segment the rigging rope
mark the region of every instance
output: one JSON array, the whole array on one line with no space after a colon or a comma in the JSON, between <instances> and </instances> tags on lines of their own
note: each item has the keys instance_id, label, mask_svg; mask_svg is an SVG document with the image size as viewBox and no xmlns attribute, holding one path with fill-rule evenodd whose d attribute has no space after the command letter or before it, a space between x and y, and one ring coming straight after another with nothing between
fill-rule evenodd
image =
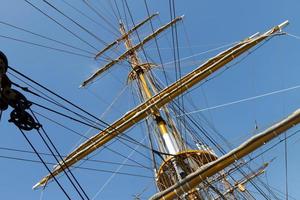
<instances>
[{"instance_id":1,"label":"rigging rope","mask_svg":"<svg viewBox=\"0 0 300 200\"><path fill-rule=\"evenodd\" d=\"M177 115L177 117L179 117L185 115L189 115L197 113L220 108L232 105L249 101L265 97L269 96L286 92L298 89L300 88L300 85L296 85L296 86L289 87L284 89L276 90L271 92L265 93L258 95L242 99L226 103L221 104L219 105L213 106L206 108L196 110L184 113L181 115Z\"/></svg>"},{"instance_id":2,"label":"rigging rope","mask_svg":"<svg viewBox=\"0 0 300 200\"><path fill-rule=\"evenodd\" d=\"M34 32L20 27L3 21L0 21L0 23L5 25L22 31L39 37L56 43L63 45L67 47L74 48L72 49L80 50L80 51L94 55L96 54L90 51L88 51L79 47L74 46L65 42L61 41L58 40L41 34L37 33Z\"/></svg>"},{"instance_id":3,"label":"rigging rope","mask_svg":"<svg viewBox=\"0 0 300 200\"><path fill-rule=\"evenodd\" d=\"M107 125L108 124L104 122L82 108L76 105L70 101L60 95L56 93L44 86L37 82L20 72L10 66L8 68L17 74L28 80L41 88L53 95L69 104L86 114L92 117L98 121L99 121L105 125Z\"/></svg>"},{"instance_id":4,"label":"rigging rope","mask_svg":"<svg viewBox=\"0 0 300 200\"><path fill-rule=\"evenodd\" d=\"M47 170L51 175L62 191L69 200L72 200L65 190L62 186L58 181L56 177L54 176L49 168L45 162L39 154L36 149L30 141L29 139L24 132L20 129L19 129L22 134L28 143L36 154Z\"/></svg>"},{"instance_id":5,"label":"rigging rope","mask_svg":"<svg viewBox=\"0 0 300 200\"><path fill-rule=\"evenodd\" d=\"M102 119L103 119L103 118L113 106L114 104L119 98L126 90L128 87L128 85L126 85L119 93L112 101L110 105L107 108L100 116L99 118ZM93 128L89 128L83 135L85 136L81 138L74 146L73 149L74 149L82 142L82 138L83 140L87 135L92 129ZM108 104L108 102L101 98L101 101L106 101L104 102ZM89 91L96 96L97 95L92 92L93 91L87 90ZM98 95L97 97L99 98Z\"/></svg>"},{"instance_id":6,"label":"rigging rope","mask_svg":"<svg viewBox=\"0 0 300 200\"><path fill-rule=\"evenodd\" d=\"M94 8L93 7L91 4L91 2L86 0L82 0L83 3L88 7L100 18L104 21L113 29L118 33L119 33L119 30L116 28L115 27L111 22L107 19L99 12Z\"/></svg>"},{"instance_id":7,"label":"rigging rope","mask_svg":"<svg viewBox=\"0 0 300 200\"><path fill-rule=\"evenodd\" d=\"M163 62L161 53L160 48L158 44L158 42L157 37L154 38L155 42L156 48L159 58L160 62L160 66L161 66L163 70L163 74L165 79L165 81L167 85L169 84L168 81L167 76L165 70L164 64ZM148 0L144 0L144 2L148 16L150 19L150 14L149 7L147 1ZM151 18L150 20L150 23L152 31L153 34L155 30L154 29L153 23Z\"/></svg>"},{"instance_id":8,"label":"rigging rope","mask_svg":"<svg viewBox=\"0 0 300 200\"><path fill-rule=\"evenodd\" d=\"M224 48L227 47L231 46L237 43L238 42L233 42L226 44L215 48L204 51L199 53L193 54L189 56L181 58L180 59L181 62L197 56L205 54L219 50ZM170 61L163 64L166 65L164 66L173 64L176 62L174 61ZM205 59L201 59L202 61ZM173 67L172 65L171 67Z\"/></svg>"},{"instance_id":9,"label":"rigging rope","mask_svg":"<svg viewBox=\"0 0 300 200\"><path fill-rule=\"evenodd\" d=\"M132 13L128 4L127 0L124 0L125 4L129 14L131 21L131 22L135 28L136 25L134 21ZM148 54L147 55L143 45L140 47L144 56L145 59L148 64L150 59L153 63L153 61ZM139 43L142 43L142 41L137 29L134 32L136 33Z\"/></svg>"},{"instance_id":10,"label":"rigging rope","mask_svg":"<svg viewBox=\"0 0 300 200\"><path fill-rule=\"evenodd\" d=\"M48 49L53 50L60 52L66 53L82 57L88 58L92 58L94 57L83 54L78 53L67 50L62 49L49 46L45 45L32 42L16 38L8 36L2 35L0 35L1 38L3 38L16 41L18 42L25 43L31 45L40 47Z\"/></svg>"},{"instance_id":11,"label":"rigging rope","mask_svg":"<svg viewBox=\"0 0 300 200\"><path fill-rule=\"evenodd\" d=\"M33 163L42 163L41 161L29 159L16 157L1 155L0 154L0 158L5 159L21 161ZM100 169L85 167L74 166L73 168L76 169L86 170L91 171L107 173L115 173L115 171ZM153 178L152 176L148 176L139 174L135 174L124 172L119 172L116 174L131 176L145 178ZM50 162L44 162L48 165L54 166L53 165L57 164L58 163Z\"/></svg>"},{"instance_id":12,"label":"rigging rope","mask_svg":"<svg viewBox=\"0 0 300 200\"><path fill-rule=\"evenodd\" d=\"M83 39L75 33L73 32L61 23L56 20L45 12L43 11L28 0L24 0L25 2L35 9L54 22L59 26L71 34L82 42L84 43L93 49L97 51L99 50L94 46L90 44L90 43Z\"/></svg>"},{"instance_id":13,"label":"rigging rope","mask_svg":"<svg viewBox=\"0 0 300 200\"><path fill-rule=\"evenodd\" d=\"M61 1L70 7L74 10L79 13L83 16L85 17L94 23L100 26L102 29L105 28L105 30L112 34L116 35L114 36L118 36L117 34L106 27L102 26L104 25L95 20L91 17L86 14L82 11L71 4L64 0Z\"/></svg>"},{"instance_id":14,"label":"rigging rope","mask_svg":"<svg viewBox=\"0 0 300 200\"><path fill-rule=\"evenodd\" d=\"M95 200L97 197L104 189L112 180L115 176L118 171L119 172L123 167L123 164L127 164L126 163L131 156L136 152L137 152L137 151L140 146L141 145L135 145L137 146L133 149L132 150L128 156L123 160L122 165L119 166L115 171L116 173L114 173L109 177L101 187L97 193L93 196L92 200ZM140 142L141 143L146 139L146 135Z\"/></svg>"},{"instance_id":15,"label":"rigging rope","mask_svg":"<svg viewBox=\"0 0 300 200\"><path fill-rule=\"evenodd\" d=\"M32 111L35 113L58 125L61 126L66 129L78 135L87 140L90 138L87 136L77 132L70 128L69 128L62 124L41 114L35 111ZM131 148L130 146L120 140L121 139L130 142L134 144L135 144L139 143L134 139L126 135L124 136L126 136L130 139L126 139L120 136L119 139L115 140L120 142L129 148ZM125 156L118 152L114 150L113 150L106 145L103 146L103 147L108 150L114 153L123 157L125 157ZM145 168L148 168L143 165L133 160L132 161L134 162ZM99 130L99 128L95 126L92 126L93 129ZM91 125L85 124L87 123L81 122L83 123L89 127L91 127ZM144 147L146 146L142 144L143 147L147 148L149 147ZM83 158L84 161L89 160L89 159L84 160ZM155 153L159 153L161 152L157 152ZM143 156L145 156L144 153ZM149 159L148 156L147 158ZM77 121L76 119L75 121Z\"/></svg>"},{"instance_id":16,"label":"rigging rope","mask_svg":"<svg viewBox=\"0 0 300 200\"><path fill-rule=\"evenodd\" d=\"M66 168L63 168L63 171L72 185L75 189L79 195L84 200L85 198L82 196L82 194L81 194L82 191L87 200L88 199L89 200L89 198L86 192L85 192L85 190L82 188L81 184L78 182L77 178L74 175L70 169L67 165L65 165L65 163L63 158L59 152L58 150L46 132L42 125L40 128L43 131L41 133L39 129L37 129L38 134L41 138L43 140L44 144L47 146L48 150L51 152L52 155L58 163L59 166L62 167L62 163L66 166ZM39 121L31 109L30 110L34 118L39 123ZM60 162L59 159L57 158L56 153L61 160ZM77 186L73 183L73 180L76 182ZM81 192L78 190L77 186L80 188ZM69 176L68 172L70 173L71 177ZM44 136L42 135L43 132ZM48 142L51 144L49 145ZM54 151L52 150L53 147ZM72 176L73 180L71 179ZM46 136L46 138L44 136ZM49 141L47 142L47 140ZM54 151L56 152L54 153ZM51 148L52 145L52 148ZM67 171L66 171L67 168Z\"/></svg>"},{"instance_id":17,"label":"rigging rope","mask_svg":"<svg viewBox=\"0 0 300 200\"><path fill-rule=\"evenodd\" d=\"M108 1L109 5L111 9L112 10L117 22L121 20L121 18L120 13L118 18L118 14L117 16L115 9L111 1ZM116 1L115 4L116 6Z\"/></svg>"},{"instance_id":18,"label":"rigging rope","mask_svg":"<svg viewBox=\"0 0 300 200\"><path fill-rule=\"evenodd\" d=\"M83 26L73 19L64 13L59 9L55 6L46 0L41 0L45 3L51 7L65 17L71 21L75 24L80 28L86 32L100 42L105 45L109 45L106 42L96 35Z\"/></svg>"},{"instance_id":19,"label":"rigging rope","mask_svg":"<svg viewBox=\"0 0 300 200\"><path fill-rule=\"evenodd\" d=\"M13 85L15 85L23 90L23 91L28 92L46 101L64 109L70 112L86 121L87 123L81 121L63 113L59 112L58 111L42 105L37 103L31 102L31 103L35 104L35 105L52 112L70 119L74 121L79 122L88 126L94 126L92 127L99 130L103 130L94 125L88 124L90 123L95 124L103 128L105 128L105 126L98 123L68 108L41 91L24 81L12 74L13 73L8 72L8 73L24 83L43 95L43 96L40 95L32 91L25 87L21 87L16 84ZM46 97L43 97L44 96Z\"/></svg>"},{"instance_id":20,"label":"rigging rope","mask_svg":"<svg viewBox=\"0 0 300 200\"><path fill-rule=\"evenodd\" d=\"M294 35L295 34L286 33L287 35L299 40L300 40L300 36Z\"/></svg>"},{"instance_id":21,"label":"rigging rope","mask_svg":"<svg viewBox=\"0 0 300 200\"><path fill-rule=\"evenodd\" d=\"M24 153L31 154L35 154L35 152L27 150L17 149L15 148L1 147L0 146L0 150L13 152ZM86 160L90 162L102 163L106 164L119 165L123 163L109 161L103 160L88 159L84 159L82 160ZM129 167L141 168L142 167L138 165L128 164L124 164L124 166ZM53 156L53 155L49 153L39 152L37 152L41 155L49 156ZM59 155L55 154L56 157L59 157L57 156ZM67 155L61 155L64 157Z\"/></svg>"}]
</instances>

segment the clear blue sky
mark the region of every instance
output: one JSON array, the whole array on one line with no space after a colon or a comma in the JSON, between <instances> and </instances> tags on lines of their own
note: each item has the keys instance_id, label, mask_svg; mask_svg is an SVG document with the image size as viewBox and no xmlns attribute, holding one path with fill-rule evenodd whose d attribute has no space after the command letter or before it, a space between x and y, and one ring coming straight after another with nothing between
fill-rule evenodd
<instances>
[{"instance_id":1,"label":"clear blue sky","mask_svg":"<svg viewBox=\"0 0 300 200\"><path fill-rule=\"evenodd\" d=\"M219 1L179 0L175 2L177 15L184 15L184 23L178 24L180 53L182 58L241 40L259 31L261 32L288 19L291 23L286 30L289 34L300 35L300 2L296 0L250 1ZM67 49L65 47L0 24L0 48L8 56L9 64L34 79L66 97L99 117L125 86L128 69L125 65L118 66L87 89L78 89L79 84L103 63L97 63L92 59L59 52L6 39L1 36L8 36L54 47ZM299 85L300 59L300 40L288 35L274 38L256 51L244 61L191 93L197 108L201 109ZM214 127L235 146L254 134L255 121L260 131L300 107L300 89L290 91L220 108L202 112ZM83 170L73 171L92 198L102 186L103 189L96 199L133 199L133 195L145 191L142 196L145 200L155 192L152 179L122 175L111 177L111 173L105 173ZM45 17L21 0L1 0L0 21L12 24L56 39L90 51L96 52ZM11 160L0 158L0 198L12 200L23 199L40 199L42 191L34 191L30 189L42 176L47 174L46 169L40 164ZM267 175L262 177L273 187L283 192L285 187L284 160L284 146L280 145L252 164L255 169L264 161L277 157L268 168ZM289 194L300 200L299 166L300 134L288 141L288 166ZM3 114L0 126L0 147L32 150L16 128L7 122L10 110ZM41 118L45 128L63 155L69 153L81 138ZM107 42L112 41L116 37L104 28L88 20L59 0L49 0L67 14ZM134 106L129 86L115 103L111 111L106 114L103 119L108 122L112 122ZM39 0L32 2L79 35L95 45L98 50L104 46ZM160 12L160 20L154 20L155 27L170 20L168 1L152 0L149 4L150 12ZM142 0L127 0L136 22L142 20L147 14ZM117 22L110 7L109 0L90 0L117 28ZM197 56L182 63L183 73L187 73L197 67L201 60L218 53L214 52ZM65 199L55 183L51 183L43 193L42 200ZM89 128L67 121L33 106L33 109L59 121L81 133L85 133ZM173 59L169 41L164 37L159 40L164 63ZM107 25L78 0L65 0L101 24ZM0 150L0 156L10 156L37 160L36 155ZM124 159L104 150L95 158L124 163ZM116 171L120 166L97 163L85 163L85 167ZM142 168L123 167L120 171L151 176L152 172ZM141 142L145 130L137 126L128 133ZM28 132L28 135L41 152L47 152L36 134ZM112 148L128 156L132 151L116 141ZM146 51L155 61L159 61L153 42ZM132 159L151 167L150 161L134 153ZM60 178L69 192L78 198L65 179ZM173 66L169 64L166 68L170 77L174 80ZM149 33L149 29L142 29L139 36L144 37ZM27 95L29 99L47 104L31 95ZM139 147L139 151L149 155L147 150ZM188 48L187 36L190 42L192 50ZM50 162L55 162L50 157L44 157ZM94 135L97 131L93 130L87 135ZM160 70L153 71L160 76ZM289 134L300 128L295 127ZM163 35L171 38L171 33ZM10 76L12 80L22 83ZM127 164L134 164L128 160Z\"/></svg>"}]
</instances>

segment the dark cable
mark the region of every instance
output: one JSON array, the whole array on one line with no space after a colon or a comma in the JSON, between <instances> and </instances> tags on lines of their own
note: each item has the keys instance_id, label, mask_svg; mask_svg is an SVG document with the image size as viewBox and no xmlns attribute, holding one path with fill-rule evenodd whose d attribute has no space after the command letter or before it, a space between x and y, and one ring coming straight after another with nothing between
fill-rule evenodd
<instances>
[{"instance_id":1,"label":"dark cable","mask_svg":"<svg viewBox=\"0 0 300 200\"><path fill-rule=\"evenodd\" d=\"M71 199L60 183L59 183L57 179L53 174L47 165L37 151L26 135L21 129L19 129L22 134L28 143L34 151L35 153L46 168L47 170L51 175L55 181L61 189L65 195L69 200L71 200Z\"/></svg>"},{"instance_id":2,"label":"dark cable","mask_svg":"<svg viewBox=\"0 0 300 200\"><path fill-rule=\"evenodd\" d=\"M28 92L38 97L43 99L48 102L53 104L66 110L78 116L87 122L89 122L97 125L101 127L105 128L104 125L102 125L76 112L66 107L46 94L36 88L25 81L22 80L13 74L9 72L8 73L13 76L17 79L29 86L40 93L46 97L44 97L32 91L25 87L22 87L16 84L17 83L12 83L16 86L20 88L26 92ZM49 108L45 106L43 106L37 103L33 103L36 104L38 106L48 110L57 114L68 118L75 121L79 122L78 120L67 115L59 112L55 110ZM84 122L80 121L80 123L82 123L88 126L92 126L94 129L95 127L94 125L90 125ZM101 130L103 130L98 127L95 129Z\"/></svg>"},{"instance_id":3,"label":"dark cable","mask_svg":"<svg viewBox=\"0 0 300 200\"><path fill-rule=\"evenodd\" d=\"M76 108L88 115L92 117L97 120L98 120L106 125L108 124L103 121L99 119L90 113L78 106L73 103L60 95L56 93L44 86L37 82L20 72L10 66L8 66L9 69L26 79L32 82L48 92L55 96L59 98Z\"/></svg>"},{"instance_id":4,"label":"dark cable","mask_svg":"<svg viewBox=\"0 0 300 200\"><path fill-rule=\"evenodd\" d=\"M93 125L79 120L67 115L62 113L55 110L42 105L34 102L31 102L32 104L44 109L54 113L60 115L76 122L80 123L89 127L91 127L97 130L101 131L103 130L98 127Z\"/></svg>"},{"instance_id":5,"label":"dark cable","mask_svg":"<svg viewBox=\"0 0 300 200\"><path fill-rule=\"evenodd\" d=\"M118 32L120 31L116 28L115 27L110 21L105 18L102 14L92 7L88 1L84 0L82 0L84 4L88 7L99 17L109 25L113 28L112 29L116 30Z\"/></svg>"},{"instance_id":6,"label":"dark cable","mask_svg":"<svg viewBox=\"0 0 300 200\"><path fill-rule=\"evenodd\" d=\"M100 23L89 16L83 12L79 9L74 6L70 3L66 2L68 1L62 0L64 3L79 13L91 21L98 25L102 28L104 28L109 32L115 35L116 36L118 36L116 33L103 26L104 25Z\"/></svg>"},{"instance_id":7,"label":"dark cable","mask_svg":"<svg viewBox=\"0 0 300 200\"><path fill-rule=\"evenodd\" d=\"M110 6L112 11L113 11L114 17L115 17L117 22L122 19L120 17L119 19L114 8L111 1L108 1L108 2Z\"/></svg>"},{"instance_id":8,"label":"dark cable","mask_svg":"<svg viewBox=\"0 0 300 200\"><path fill-rule=\"evenodd\" d=\"M130 164L115 162L103 160L87 159L83 159L81 160L86 160L92 162L108 164L117 165L123 165L129 167L134 167L141 168L141 166ZM18 149L14 148L0 147L0 150L2 150L14 152L27 153L31 154L35 154L35 152L31 151ZM39 152L37 152L41 155L49 156L53 156L53 155L49 153ZM56 164L58 163L53 163L53 165ZM65 157L65 155L61 155L64 157ZM54 155L57 156L58 158L58 155Z\"/></svg>"},{"instance_id":9,"label":"dark cable","mask_svg":"<svg viewBox=\"0 0 300 200\"><path fill-rule=\"evenodd\" d=\"M125 4L129 14L131 21L133 25L134 27L135 25L135 23L133 18L132 13L130 10L127 0L125 0ZM142 51L147 63L149 63L148 58L150 59L149 55L147 55L145 50L143 46L143 44L141 47ZM137 36L140 43L142 42L142 41L139 34L137 29L136 28L135 32Z\"/></svg>"},{"instance_id":10,"label":"dark cable","mask_svg":"<svg viewBox=\"0 0 300 200\"><path fill-rule=\"evenodd\" d=\"M133 176L138 177L147 178L151 178L153 177L142 175L129 173L123 172L118 172L107 170L91 168L85 167L81 167L75 166L72 168L79 169L87 170L91 171L95 171L107 173L113 173L123 175ZM40 161L34 160L22 158L14 157L10 156L6 156L0 155L0 158L14 160L29 162L34 163L43 163ZM57 163L45 162L48 165L54 165Z\"/></svg>"},{"instance_id":11,"label":"dark cable","mask_svg":"<svg viewBox=\"0 0 300 200\"><path fill-rule=\"evenodd\" d=\"M52 147L51 148L44 137L41 133L39 129L37 129L37 131L39 135L55 159L63 170L69 180L77 192L83 200L85 199L80 192L77 187L69 176L67 170L75 181L78 186L83 193L85 197L89 200L89 198L88 196L74 175L66 164L64 160L56 147L48 135L42 125L41 128L41 129ZM58 155L62 162L66 167L67 171L66 171L64 167L63 167L61 163L55 155L55 154L52 149L53 148L55 150L56 154ZM33 116L37 123L41 123L39 121L30 108L30 110Z\"/></svg>"},{"instance_id":12,"label":"dark cable","mask_svg":"<svg viewBox=\"0 0 300 200\"><path fill-rule=\"evenodd\" d=\"M29 30L16 26L6 22L0 21L0 23L14 28L25 32L42 38L46 39L50 41L56 42L57 43L74 49L79 50L83 52L88 53L94 55L95 53L88 51L78 47L74 46L70 44L68 44L65 42L60 41L56 39L51 38L47 36L42 35L37 33L35 33Z\"/></svg>"},{"instance_id":13,"label":"dark cable","mask_svg":"<svg viewBox=\"0 0 300 200\"><path fill-rule=\"evenodd\" d=\"M53 50L61 52L70 54L83 57L89 58L93 58L92 56L88 56L88 55L81 54L74 52L62 49L52 47L40 44L27 41L24 40L11 37L10 36L0 35L0 37L12 40L23 43L29 44L31 45L40 47Z\"/></svg>"},{"instance_id":14,"label":"dark cable","mask_svg":"<svg viewBox=\"0 0 300 200\"><path fill-rule=\"evenodd\" d=\"M68 127L67 127L64 125L54 120L49 118L44 115L42 115L42 114L35 111L32 111L36 114L39 115L48 120L68 130L80 136L85 139L89 139L89 138L82 134ZM96 161L97 160L83 159L82 160L92 161ZM104 145L104 149L105 148L111 151L111 149ZM119 139L116 141L122 142ZM134 165L134 166L141 167L141 166ZM125 157L123 154L122 157ZM115 153L117 152L112 152ZM121 154L116 154L119 155ZM107 162L109 161L104 161ZM122 137L121 139L123 139Z\"/></svg>"},{"instance_id":15,"label":"dark cable","mask_svg":"<svg viewBox=\"0 0 300 200\"><path fill-rule=\"evenodd\" d=\"M97 51L98 51L98 49L85 40L83 39L79 36L67 28L62 24L53 18L49 15L47 14L39 8L27 0L23 0L27 3L41 13L50 19L58 25L65 30L70 33L78 39L89 46L90 47Z\"/></svg>"},{"instance_id":16,"label":"dark cable","mask_svg":"<svg viewBox=\"0 0 300 200\"><path fill-rule=\"evenodd\" d=\"M114 0L114 3L117 10L118 16L119 14L119 19L121 19L121 14L117 3L116 0Z\"/></svg>"},{"instance_id":17,"label":"dark cable","mask_svg":"<svg viewBox=\"0 0 300 200\"><path fill-rule=\"evenodd\" d=\"M161 54L160 49L159 47L157 38L155 36L155 41L156 47L159 57L161 65L163 72L164 77L167 85L169 84L168 81L166 74L165 68L164 65ZM148 0L144 0L144 2L148 16L149 17L150 17L150 13L149 8L147 1ZM154 32L154 27L152 21L152 19L150 19L150 23L153 34Z\"/></svg>"},{"instance_id":18,"label":"dark cable","mask_svg":"<svg viewBox=\"0 0 300 200\"><path fill-rule=\"evenodd\" d=\"M80 28L85 31L90 35L100 42L105 45L107 45L107 43L103 40L94 34L86 28L81 25L70 17L64 13L56 7L50 3L46 0L41 0L45 3L51 7L65 17L71 21L75 24Z\"/></svg>"}]
</instances>

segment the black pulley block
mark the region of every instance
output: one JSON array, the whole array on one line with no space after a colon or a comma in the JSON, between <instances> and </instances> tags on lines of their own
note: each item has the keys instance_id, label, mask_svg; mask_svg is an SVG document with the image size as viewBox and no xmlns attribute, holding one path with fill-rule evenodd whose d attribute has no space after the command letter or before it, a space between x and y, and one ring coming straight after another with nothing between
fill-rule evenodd
<instances>
[{"instance_id":1,"label":"black pulley block","mask_svg":"<svg viewBox=\"0 0 300 200\"><path fill-rule=\"evenodd\" d=\"M38 123L36 123L32 116L27 112L23 110L19 110L15 109L11 112L10 117L12 118L8 121L14 123L17 127L23 130L28 131L32 130L33 129L38 129L42 126Z\"/></svg>"},{"instance_id":2,"label":"black pulley block","mask_svg":"<svg viewBox=\"0 0 300 200\"><path fill-rule=\"evenodd\" d=\"M12 89L8 89L10 90L4 90L3 93L3 98L5 98L10 106L16 109L24 110L30 108L30 106L33 104L27 100L25 96L16 90Z\"/></svg>"}]
</instances>

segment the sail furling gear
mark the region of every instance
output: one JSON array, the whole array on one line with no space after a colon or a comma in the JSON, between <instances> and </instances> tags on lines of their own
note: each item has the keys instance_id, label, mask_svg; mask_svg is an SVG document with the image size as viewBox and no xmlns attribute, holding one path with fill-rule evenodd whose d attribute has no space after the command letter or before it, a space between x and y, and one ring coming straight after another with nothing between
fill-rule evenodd
<instances>
[{"instance_id":1,"label":"sail furling gear","mask_svg":"<svg viewBox=\"0 0 300 200\"><path fill-rule=\"evenodd\" d=\"M14 89L12 89L12 85L14 84L8 77L6 74L8 67L8 60L6 56L3 52L0 51L0 108L1 116L3 111L7 110L9 106L13 108L13 110L10 115L10 119L8 121L13 123L19 128L26 131L29 131L33 129L38 129L42 126L39 123L35 122L34 118L25 110L29 109L32 104L30 101L28 101L24 95L18 91Z\"/></svg>"}]
</instances>

